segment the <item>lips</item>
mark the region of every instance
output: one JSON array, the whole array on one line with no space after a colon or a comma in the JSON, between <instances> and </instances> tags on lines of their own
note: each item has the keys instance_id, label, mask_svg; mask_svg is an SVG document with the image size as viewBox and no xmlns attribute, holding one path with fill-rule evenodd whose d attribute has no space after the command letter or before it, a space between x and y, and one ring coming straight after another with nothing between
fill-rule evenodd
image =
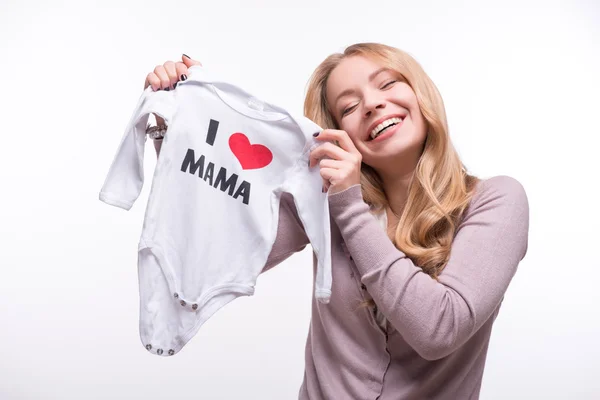
<instances>
[{"instance_id":1,"label":"lips","mask_svg":"<svg viewBox=\"0 0 600 400\"><path fill-rule=\"evenodd\" d=\"M383 140L385 140L389 137L395 134L398 129L400 129L403 124L404 120L400 123L392 126L386 129L381 133L374 139L370 140L370 142L379 142Z\"/></svg>"},{"instance_id":2,"label":"lips","mask_svg":"<svg viewBox=\"0 0 600 400\"><path fill-rule=\"evenodd\" d=\"M370 135L374 128L383 122L391 118L397 117L398 118L402 119L403 123L406 116L406 114L392 114L380 118L372 123L367 130L366 137L365 141L369 141L371 140Z\"/></svg>"}]
</instances>

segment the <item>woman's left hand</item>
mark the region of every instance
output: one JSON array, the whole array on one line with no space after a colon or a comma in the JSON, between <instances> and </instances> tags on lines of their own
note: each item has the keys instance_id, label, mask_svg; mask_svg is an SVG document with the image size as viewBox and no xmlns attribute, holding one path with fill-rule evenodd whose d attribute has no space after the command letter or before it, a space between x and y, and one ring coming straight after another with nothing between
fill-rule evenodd
<instances>
[{"instance_id":1,"label":"woman's left hand","mask_svg":"<svg viewBox=\"0 0 600 400\"><path fill-rule=\"evenodd\" d=\"M360 176L362 157L345 130L325 129L315 139L325 141L331 140L339 143L339 147L330 142L326 142L313 149L309 156L309 169L319 160L320 173L324 181L324 191L328 191L331 186L330 194L340 192L356 184L360 184ZM321 159L325 156L332 158L330 159Z\"/></svg>"}]
</instances>

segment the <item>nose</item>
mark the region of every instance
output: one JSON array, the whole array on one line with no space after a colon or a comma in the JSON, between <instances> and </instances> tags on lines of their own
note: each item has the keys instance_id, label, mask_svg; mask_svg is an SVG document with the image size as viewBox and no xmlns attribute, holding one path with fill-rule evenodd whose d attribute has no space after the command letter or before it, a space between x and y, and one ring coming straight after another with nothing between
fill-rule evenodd
<instances>
[{"instance_id":1,"label":"nose","mask_svg":"<svg viewBox=\"0 0 600 400\"><path fill-rule=\"evenodd\" d=\"M384 109L385 107L385 101L381 98L374 94L372 94L368 97L365 97L363 101L364 101L364 103L365 117L369 117L375 109Z\"/></svg>"}]
</instances>

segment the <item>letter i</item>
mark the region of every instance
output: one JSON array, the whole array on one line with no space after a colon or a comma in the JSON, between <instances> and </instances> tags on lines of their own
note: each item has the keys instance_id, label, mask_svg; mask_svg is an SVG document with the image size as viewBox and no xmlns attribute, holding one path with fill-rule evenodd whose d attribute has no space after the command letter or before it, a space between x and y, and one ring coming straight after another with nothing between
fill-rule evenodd
<instances>
[{"instance_id":1,"label":"letter i","mask_svg":"<svg viewBox=\"0 0 600 400\"><path fill-rule=\"evenodd\" d=\"M214 143L219 123L220 122L212 119L211 118L210 122L207 135L206 140L207 143L212 146Z\"/></svg>"}]
</instances>

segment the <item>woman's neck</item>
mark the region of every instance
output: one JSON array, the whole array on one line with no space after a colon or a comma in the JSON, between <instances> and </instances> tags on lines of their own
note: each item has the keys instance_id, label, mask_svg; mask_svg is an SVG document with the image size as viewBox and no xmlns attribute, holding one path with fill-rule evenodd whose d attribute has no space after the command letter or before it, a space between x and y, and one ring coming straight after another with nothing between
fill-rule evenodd
<instances>
[{"instance_id":1,"label":"woman's neck","mask_svg":"<svg viewBox=\"0 0 600 400\"><path fill-rule=\"evenodd\" d=\"M389 212L397 219L401 216L407 201L408 195L408 190L413 173L402 176L397 176L393 178L387 178L382 177L382 184L388 203ZM390 217L390 213L388 213L388 218Z\"/></svg>"}]
</instances>

